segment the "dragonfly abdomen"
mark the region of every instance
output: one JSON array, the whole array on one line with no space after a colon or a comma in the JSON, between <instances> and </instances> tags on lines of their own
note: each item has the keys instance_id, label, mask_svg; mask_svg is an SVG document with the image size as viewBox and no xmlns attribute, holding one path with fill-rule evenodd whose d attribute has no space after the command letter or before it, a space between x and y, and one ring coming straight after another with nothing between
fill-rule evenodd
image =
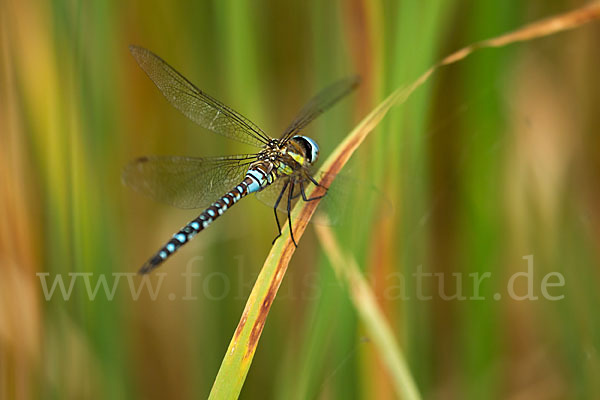
<instances>
[{"instance_id":1,"label":"dragonfly abdomen","mask_svg":"<svg viewBox=\"0 0 600 400\"><path fill-rule=\"evenodd\" d=\"M191 221L174 235L160 250L143 265L139 272L140 274L144 274L148 273L157 267L200 232L208 227L211 223L242 198L251 193L258 191L273 182L275 178L273 172L268 172L260 165L249 169L243 181L216 201L201 213L198 217Z\"/></svg>"}]
</instances>

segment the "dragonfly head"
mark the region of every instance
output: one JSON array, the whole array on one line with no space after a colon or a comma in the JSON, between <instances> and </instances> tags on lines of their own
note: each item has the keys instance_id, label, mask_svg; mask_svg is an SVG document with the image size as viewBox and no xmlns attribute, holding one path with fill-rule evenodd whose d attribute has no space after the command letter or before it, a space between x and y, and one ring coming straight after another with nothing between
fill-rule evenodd
<instances>
[{"instance_id":1,"label":"dragonfly head","mask_svg":"<svg viewBox=\"0 0 600 400\"><path fill-rule=\"evenodd\" d=\"M304 148L307 163L310 165L314 164L317 160L319 156L319 148L316 142L312 139L306 136L296 135L291 139L300 145L303 150Z\"/></svg>"}]
</instances>

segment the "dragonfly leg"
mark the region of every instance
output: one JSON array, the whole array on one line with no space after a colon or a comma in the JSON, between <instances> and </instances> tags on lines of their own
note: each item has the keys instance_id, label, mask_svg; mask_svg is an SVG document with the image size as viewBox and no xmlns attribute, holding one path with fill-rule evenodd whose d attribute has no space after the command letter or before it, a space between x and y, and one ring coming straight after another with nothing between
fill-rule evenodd
<instances>
[{"instance_id":1,"label":"dragonfly leg","mask_svg":"<svg viewBox=\"0 0 600 400\"><path fill-rule=\"evenodd\" d=\"M327 188L323 185L322 185L314 179L311 175L307 173L306 175L311 182L316 186L324 188L327 190L329 188Z\"/></svg>"},{"instance_id":2,"label":"dragonfly leg","mask_svg":"<svg viewBox=\"0 0 600 400\"><path fill-rule=\"evenodd\" d=\"M288 193L287 207L288 221L290 232L291 238L295 246L298 247L298 246L293 235L292 223L291 218L291 209L292 195L294 187L294 182L290 182L290 190Z\"/></svg>"},{"instance_id":3,"label":"dragonfly leg","mask_svg":"<svg viewBox=\"0 0 600 400\"><path fill-rule=\"evenodd\" d=\"M314 196L310 198L307 198L305 191L304 185L302 181L298 184L300 184L300 190L302 197L302 199L306 202L317 200L323 198L326 194L326 193L322 195L318 196Z\"/></svg>"},{"instance_id":4,"label":"dragonfly leg","mask_svg":"<svg viewBox=\"0 0 600 400\"><path fill-rule=\"evenodd\" d=\"M278 235L273 239L272 244L281 236L281 228L277 212L277 208L289 183L287 180L277 199L275 203L273 208L278 229Z\"/></svg>"}]
</instances>

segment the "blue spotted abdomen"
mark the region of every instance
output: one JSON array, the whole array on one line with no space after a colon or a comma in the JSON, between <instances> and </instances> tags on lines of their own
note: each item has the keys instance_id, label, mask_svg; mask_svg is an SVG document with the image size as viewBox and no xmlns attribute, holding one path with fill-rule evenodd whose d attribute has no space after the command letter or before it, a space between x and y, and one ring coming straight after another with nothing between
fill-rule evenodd
<instances>
[{"instance_id":1,"label":"blue spotted abdomen","mask_svg":"<svg viewBox=\"0 0 600 400\"><path fill-rule=\"evenodd\" d=\"M206 209L196 218L190 222L179 231L152 257L143 265L139 272L141 274L146 274L156 268L169 257L201 231L206 228L229 208L242 198L251 193L256 192L273 182L276 177L271 168L267 168L263 164L250 167L243 181L233 189L227 193Z\"/></svg>"}]
</instances>

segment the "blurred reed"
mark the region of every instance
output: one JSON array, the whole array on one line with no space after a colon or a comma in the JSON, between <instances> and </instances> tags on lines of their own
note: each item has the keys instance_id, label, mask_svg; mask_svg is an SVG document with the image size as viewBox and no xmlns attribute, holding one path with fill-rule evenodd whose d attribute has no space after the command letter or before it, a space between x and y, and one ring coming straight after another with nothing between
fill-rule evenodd
<instances>
[{"instance_id":1,"label":"blurred reed","mask_svg":"<svg viewBox=\"0 0 600 400\"><path fill-rule=\"evenodd\" d=\"M124 276L111 301L101 294L90 301L83 285L76 284L68 302L57 295L46 302L37 273L63 274L68 287L68 273L90 273L93 287L101 274L135 272L143 260L195 213L157 205L120 186L120 168L132 158L146 154L215 155L245 151L244 147L203 131L171 108L131 58L126 47L132 43L151 48L199 86L276 136L309 97L328 82L358 71L364 82L358 94L316 121L309 130L328 154L358 120L393 89L415 78L443 54L534 20L581 5L583 1L529 2L366 1L326 2L230 1L187 3L5 0L0 8L0 271L0 398L206 398L252 284L276 233L271 210L250 199L232 210L164 267L165 277L157 301L145 293L132 301ZM600 227L598 84L598 25L571 32L499 50L487 50L443 71L389 116L357 153L347 171L374 183L394 205L394 213L380 219L377 204L354 202L363 213L335 232L343 248L358 261L408 358L409 367L424 398L599 398L600 299L597 294ZM241 397L245 398L394 398L393 385L350 300L309 231L302 241L270 315ZM393 291L402 272L409 296L417 290L411 276L420 264L428 273L444 273L447 293L454 291L454 274L489 273L495 278L481 288L485 301L404 300ZM559 271L566 277L563 301L491 300L511 274L525 269L527 254L535 254L536 288L544 273ZM181 276L189 262L203 276L192 284L198 300L183 300L187 282Z\"/></svg>"}]
</instances>

